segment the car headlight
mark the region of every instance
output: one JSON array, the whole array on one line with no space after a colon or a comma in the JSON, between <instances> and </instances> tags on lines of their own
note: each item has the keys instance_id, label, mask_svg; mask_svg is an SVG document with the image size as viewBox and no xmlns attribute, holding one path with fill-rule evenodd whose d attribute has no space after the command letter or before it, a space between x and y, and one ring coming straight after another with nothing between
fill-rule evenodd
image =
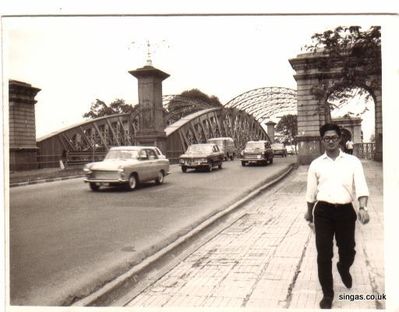
<instances>
[{"instance_id":1,"label":"car headlight","mask_svg":"<svg viewBox=\"0 0 399 312\"><path fill-rule=\"evenodd\" d=\"M185 163L184 159L180 159L179 161L182 165L183 164Z\"/></svg>"},{"instance_id":2,"label":"car headlight","mask_svg":"<svg viewBox=\"0 0 399 312\"><path fill-rule=\"evenodd\" d=\"M261 159L262 158L261 155L257 155L257 159Z\"/></svg>"},{"instance_id":3,"label":"car headlight","mask_svg":"<svg viewBox=\"0 0 399 312\"><path fill-rule=\"evenodd\" d=\"M124 172L124 168L121 166L119 166L117 170L119 172Z\"/></svg>"},{"instance_id":4,"label":"car headlight","mask_svg":"<svg viewBox=\"0 0 399 312\"><path fill-rule=\"evenodd\" d=\"M85 165L83 169L83 170L86 174L90 174L92 172L89 166L87 165Z\"/></svg>"}]
</instances>

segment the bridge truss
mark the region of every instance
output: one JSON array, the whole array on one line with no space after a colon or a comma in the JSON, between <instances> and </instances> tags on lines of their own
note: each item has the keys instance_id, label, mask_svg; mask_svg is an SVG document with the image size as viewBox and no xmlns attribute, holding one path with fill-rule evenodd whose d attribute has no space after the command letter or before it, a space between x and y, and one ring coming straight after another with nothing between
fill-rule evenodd
<instances>
[{"instance_id":1,"label":"bridge truss","mask_svg":"<svg viewBox=\"0 0 399 312\"><path fill-rule=\"evenodd\" d=\"M50 167L59 165L59 160L65 158L67 154L91 155L93 160L96 153L102 156L112 146L135 145L134 138L139 126L139 111L130 114L118 114L85 121L78 124L61 130L39 139L37 143L39 150L40 161L43 167ZM227 136L232 137L235 141L237 146L240 150L248 140L255 140L259 139L270 140L265 131L252 115L235 108L221 107L204 109L186 116L175 122L170 122L175 117L171 114L167 115L167 127L165 131L167 135L167 145L166 156L170 159L175 159L184 152L189 144L206 142L208 138ZM166 108L172 96L165 96L163 100ZM194 105L190 99L186 105ZM184 100L180 99L183 105Z\"/></svg>"},{"instance_id":2,"label":"bridge truss","mask_svg":"<svg viewBox=\"0 0 399 312\"><path fill-rule=\"evenodd\" d=\"M241 94L227 102L224 106L230 108L235 108L246 112L251 115L263 126L268 121L272 119L277 119L284 115L290 114L297 115L297 94L296 90L282 87L265 87L251 90Z\"/></svg>"}]
</instances>

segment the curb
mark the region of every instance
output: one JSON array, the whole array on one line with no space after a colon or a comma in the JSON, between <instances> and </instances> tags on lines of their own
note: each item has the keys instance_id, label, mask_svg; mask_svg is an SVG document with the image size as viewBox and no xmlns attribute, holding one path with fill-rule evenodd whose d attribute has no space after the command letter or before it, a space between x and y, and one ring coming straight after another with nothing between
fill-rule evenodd
<instances>
[{"instance_id":1,"label":"curb","mask_svg":"<svg viewBox=\"0 0 399 312\"><path fill-rule=\"evenodd\" d=\"M78 306L82 307L89 306L104 306L104 303L109 301L107 297L118 292L119 289L126 288L128 283L132 280L136 283L135 276L142 272L147 268L159 261L173 250L182 245L205 229L216 223L216 221L236 210L263 191L279 182L295 169L297 168L297 164L290 164L289 166L276 174L266 179L256 186L254 190L244 194L244 197L235 203L230 205L226 208L192 226L190 230L185 234L177 235L173 241L162 246L154 246L149 248L152 250L157 247L158 251L148 256L141 261L126 272L117 277L89 295L70 304L72 306Z\"/></svg>"},{"instance_id":2,"label":"curb","mask_svg":"<svg viewBox=\"0 0 399 312\"><path fill-rule=\"evenodd\" d=\"M84 177L83 175L75 175L73 176L69 176L53 178L42 179L32 180L21 182L10 183L9 187L14 187L30 185L35 184L39 184L43 183L59 181L73 179Z\"/></svg>"}]
</instances>

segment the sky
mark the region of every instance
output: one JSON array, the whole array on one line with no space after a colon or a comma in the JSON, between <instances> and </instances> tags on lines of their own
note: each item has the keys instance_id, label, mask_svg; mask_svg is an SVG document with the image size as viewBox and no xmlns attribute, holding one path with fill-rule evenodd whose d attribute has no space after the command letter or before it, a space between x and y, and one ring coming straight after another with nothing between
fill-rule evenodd
<instances>
[{"instance_id":1,"label":"sky","mask_svg":"<svg viewBox=\"0 0 399 312\"><path fill-rule=\"evenodd\" d=\"M295 73L288 60L303 52L300 48L309 43L312 34L334 28L339 25L361 25L365 31L371 25L379 25L382 21L378 17L350 16L241 16L160 16L44 17L9 17L3 19L4 46L3 50L4 80L13 79L25 82L41 89L36 98L36 138L83 121L82 116L97 98L109 103L120 97L130 104L138 103L137 80L127 72L145 65L147 54L147 41L149 41L153 66L168 73L170 77L163 82L163 94L178 94L186 90L196 88L209 95L216 95L223 104L240 94L256 88L277 86L296 89ZM370 109L363 124L366 139L374 132L374 118Z\"/></svg>"}]
</instances>

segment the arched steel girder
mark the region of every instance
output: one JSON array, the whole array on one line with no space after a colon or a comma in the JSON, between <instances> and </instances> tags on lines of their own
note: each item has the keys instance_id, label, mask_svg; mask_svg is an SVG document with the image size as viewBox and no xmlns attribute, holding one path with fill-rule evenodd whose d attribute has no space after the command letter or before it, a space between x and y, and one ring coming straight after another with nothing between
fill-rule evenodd
<instances>
[{"instance_id":1,"label":"arched steel girder","mask_svg":"<svg viewBox=\"0 0 399 312\"><path fill-rule=\"evenodd\" d=\"M239 95L225 104L225 107L233 107L245 111L253 116L261 123L273 117L285 114L296 114L297 110L297 94L295 90L282 87L266 87L262 88L254 89Z\"/></svg>"},{"instance_id":2,"label":"arched steel girder","mask_svg":"<svg viewBox=\"0 0 399 312\"><path fill-rule=\"evenodd\" d=\"M267 134L255 118L247 113L234 108L225 108L221 107L202 110L187 116L169 126L165 130L167 137L167 156L175 157L185 151L189 144L206 142L208 138L217 137L231 137L235 140L237 148L242 149L248 140L270 140ZM105 152L112 146L135 145L134 139L138 126L138 112L132 114L118 114L99 118L82 122L78 124L61 130L41 138L36 142L40 150L40 155L62 155L66 152Z\"/></svg>"},{"instance_id":3,"label":"arched steel girder","mask_svg":"<svg viewBox=\"0 0 399 312\"><path fill-rule=\"evenodd\" d=\"M37 144L40 149L40 155L54 155L69 152L102 150L104 151L108 150L110 146L133 145L133 140L134 134L138 128L138 112L131 114L118 114L107 116L85 121L75 125L59 130L37 140Z\"/></svg>"},{"instance_id":4,"label":"arched steel girder","mask_svg":"<svg viewBox=\"0 0 399 312\"><path fill-rule=\"evenodd\" d=\"M165 129L168 139L168 145L167 149L181 152L185 151L190 144L206 142L208 138L217 137L232 137L234 140L238 149L242 149L247 141L252 140L266 140L270 141L270 139L265 131L253 116L234 108L210 108L188 115Z\"/></svg>"}]
</instances>

